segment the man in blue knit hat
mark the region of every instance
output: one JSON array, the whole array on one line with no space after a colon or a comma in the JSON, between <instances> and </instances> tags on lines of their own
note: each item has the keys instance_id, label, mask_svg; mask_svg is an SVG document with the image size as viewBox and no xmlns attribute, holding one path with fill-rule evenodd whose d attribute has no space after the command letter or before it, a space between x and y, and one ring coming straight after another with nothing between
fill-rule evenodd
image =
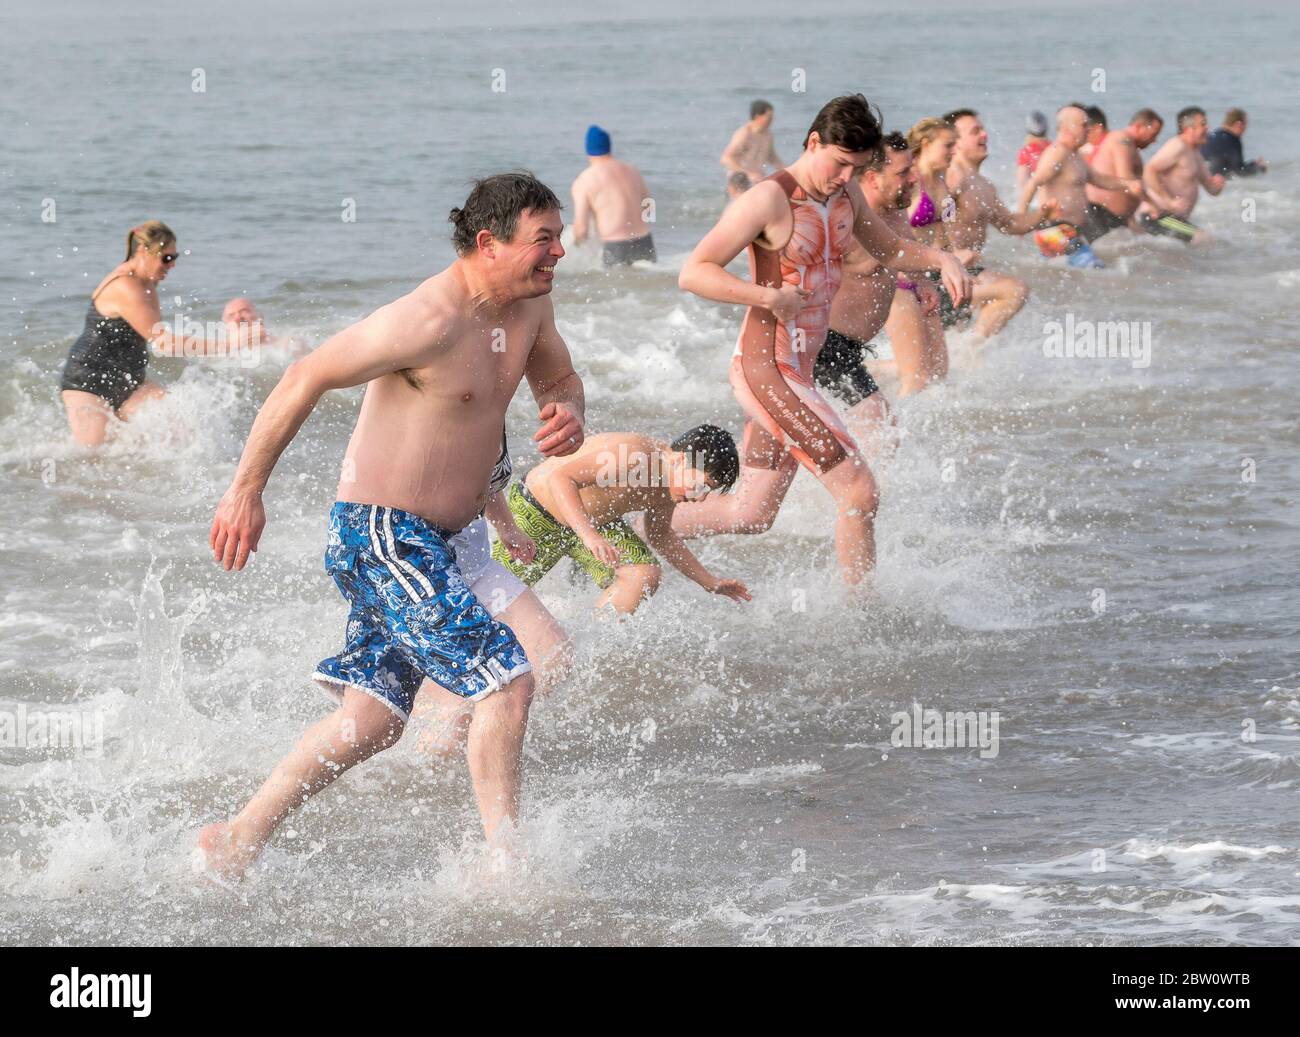
<instances>
[{"instance_id":1,"label":"man in blue knit hat","mask_svg":"<svg viewBox=\"0 0 1300 1037\"><path fill-rule=\"evenodd\" d=\"M603 244L603 261L606 266L627 266L638 260L656 261L656 253L649 226L654 220L654 202L642 175L635 167L612 156L610 135L598 125L591 125L586 134L586 149L589 165L572 184L574 242L579 245L588 238L593 218L596 232Z\"/></svg>"}]
</instances>

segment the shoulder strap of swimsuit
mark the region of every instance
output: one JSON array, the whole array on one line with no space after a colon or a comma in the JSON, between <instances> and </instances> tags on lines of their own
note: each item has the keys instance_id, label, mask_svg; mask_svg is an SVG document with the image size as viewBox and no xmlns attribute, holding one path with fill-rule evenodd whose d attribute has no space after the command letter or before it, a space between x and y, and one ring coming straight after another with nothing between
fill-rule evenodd
<instances>
[{"instance_id":1,"label":"shoulder strap of swimsuit","mask_svg":"<svg viewBox=\"0 0 1300 1037\"><path fill-rule=\"evenodd\" d=\"M785 192L788 198L792 198L799 187L798 183L788 170L783 168L770 175L768 179L774 181L780 185Z\"/></svg>"},{"instance_id":2,"label":"shoulder strap of swimsuit","mask_svg":"<svg viewBox=\"0 0 1300 1037\"><path fill-rule=\"evenodd\" d=\"M105 288L115 280L122 277L131 275L118 273L106 281L92 294L91 299L92 304Z\"/></svg>"}]
</instances>

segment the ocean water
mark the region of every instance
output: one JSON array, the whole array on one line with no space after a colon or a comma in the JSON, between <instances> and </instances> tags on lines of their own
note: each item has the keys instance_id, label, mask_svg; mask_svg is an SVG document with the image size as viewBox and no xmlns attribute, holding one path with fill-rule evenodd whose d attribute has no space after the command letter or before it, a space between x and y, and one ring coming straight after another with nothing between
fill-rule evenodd
<instances>
[{"instance_id":1,"label":"ocean water","mask_svg":"<svg viewBox=\"0 0 1300 1037\"><path fill-rule=\"evenodd\" d=\"M1293 126L1297 13L1283 5L1106 5L1083 17L1075 5L915 5L881 16L838 5L654 8L393 7L374 14L337 4L140 7L63 2L0 14L0 181L3 185L0 560L0 942L15 943L1286 944L1300 939L1300 639L1295 334L1289 313L1300 282L1300 169ZM280 461L267 493L268 527L251 568L226 575L209 560L206 532L257 408L289 361L267 351L256 368L215 361L153 360L170 395L95 453L70 443L56 379L93 287L118 258L128 226L163 217L187 251L164 286L166 313L214 321L228 296L252 295L274 331L317 343L447 264L446 215L473 176L522 165L563 189L582 168L582 131L597 120L645 174L656 199L659 266L606 274L590 253L573 250L556 273L556 315L587 389L590 429L673 434L705 419L741 429L725 374L739 313L680 293L676 270L722 204L718 153L756 95L776 104L778 151L791 160L818 105L844 90L863 90L895 128L961 104L979 108L992 135L989 171L1008 199L1024 113L1084 98L1122 122L1137 107L1249 108L1248 154L1268 155L1272 172L1201 201L1195 217L1216 239L1201 250L1117 231L1097 246L1107 270L1075 273L1040 259L1027 242L993 236L989 262L1030 282L1030 304L982 356L958 333L951 381L897 406L903 441L882 479L876 594L864 608L838 591L826 494L802 473L769 534L700 543L707 565L749 582L755 601L743 607L705 595L676 574L630 623L592 616L590 590L553 573L539 593L578 641L578 675L534 711L526 748L525 863L502 869L485 855L464 766L432 766L406 741L360 768L285 824L259 868L234 892L207 886L188 867L195 829L237 810L325 703L306 679L316 661L338 650L346 607L322 569L324 522L362 389L330 394ZM1150 362L1044 356L1045 327L1066 320L1135 322L1151 336ZM915 708L997 714L998 752L894 745L895 715ZM55 710L83 724L78 746L18 745L3 725ZM524 388L508 422L518 470L530 467L534 410Z\"/></svg>"}]
</instances>

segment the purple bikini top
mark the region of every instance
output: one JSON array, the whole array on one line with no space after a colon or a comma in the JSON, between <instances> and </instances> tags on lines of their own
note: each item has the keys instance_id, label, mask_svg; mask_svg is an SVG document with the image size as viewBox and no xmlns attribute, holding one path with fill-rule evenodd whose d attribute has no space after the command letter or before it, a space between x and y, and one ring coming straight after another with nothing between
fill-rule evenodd
<instances>
[{"instance_id":1,"label":"purple bikini top","mask_svg":"<svg viewBox=\"0 0 1300 1037\"><path fill-rule=\"evenodd\" d=\"M926 191L922 189L917 207L911 216L909 222L912 227L923 227L935 222L937 214L934 204Z\"/></svg>"}]
</instances>

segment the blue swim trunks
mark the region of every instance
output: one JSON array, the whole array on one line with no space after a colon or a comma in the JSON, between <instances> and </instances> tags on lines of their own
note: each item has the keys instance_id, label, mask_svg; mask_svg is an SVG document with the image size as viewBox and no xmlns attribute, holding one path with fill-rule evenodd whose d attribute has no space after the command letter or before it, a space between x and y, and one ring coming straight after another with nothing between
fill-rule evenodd
<instances>
[{"instance_id":1,"label":"blue swim trunks","mask_svg":"<svg viewBox=\"0 0 1300 1037\"><path fill-rule=\"evenodd\" d=\"M312 677L332 699L341 700L344 687L352 687L382 700L405 722L424 676L469 701L481 699L532 668L513 632L488 614L465 582L448 541L453 534L399 508L337 501L331 510L325 568L351 606L344 652L321 662Z\"/></svg>"}]
</instances>

